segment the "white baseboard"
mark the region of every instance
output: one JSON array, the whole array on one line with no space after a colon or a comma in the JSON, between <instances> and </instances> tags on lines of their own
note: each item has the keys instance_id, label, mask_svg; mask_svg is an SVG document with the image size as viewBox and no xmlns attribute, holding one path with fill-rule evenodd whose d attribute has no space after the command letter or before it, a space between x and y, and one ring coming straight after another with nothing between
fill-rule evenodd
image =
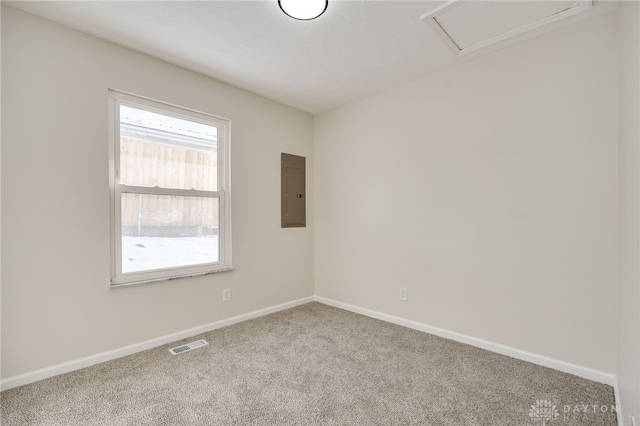
<instances>
[{"instance_id":1,"label":"white baseboard","mask_svg":"<svg viewBox=\"0 0 640 426\"><path fill-rule=\"evenodd\" d=\"M511 357L578 376L590 380L613 386L617 389L615 375L575 364L492 342L455 332L390 315L333 300L315 295L314 300L321 303L353 312L420 331L477 347Z\"/></svg>"},{"instance_id":2,"label":"white baseboard","mask_svg":"<svg viewBox=\"0 0 640 426\"><path fill-rule=\"evenodd\" d=\"M622 413L620 396L619 395L619 391L617 382L617 378L613 380L615 381L615 382L613 386L614 390L614 397L616 404L617 414L617 422L618 426L625 426L624 424L624 420L623 416L619 415ZM633 420L632 418L632 422L633 424Z\"/></svg>"},{"instance_id":3,"label":"white baseboard","mask_svg":"<svg viewBox=\"0 0 640 426\"><path fill-rule=\"evenodd\" d=\"M5 390L24 385L55 376L88 367L93 365L129 355L176 341L210 331L273 313L311 302L315 298L311 296L271 307L207 324L124 347L52 366L4 379L0 383L0 390Z\"/></svg>"},{"instance_id":4,"label":"white baseboard","mask_svg":"<svg viewBox=\"0 0 640 426\"><path fill-rule=\"evenodd\" d=\"M287 309L314 301L402 326L474 346L518 359L554 369L598 382L613 386L617 404L620 400L615 375L575 364L559 360L462 334L431 326L414 321L386 314L318 296L311 296L293 301L178 332L117 349L97 354L19 375L0 380L0 390L5 390L20 386L125 356L217 329ZM620 418L618 426L622 426Z\"/></svg>"}]
</instances>

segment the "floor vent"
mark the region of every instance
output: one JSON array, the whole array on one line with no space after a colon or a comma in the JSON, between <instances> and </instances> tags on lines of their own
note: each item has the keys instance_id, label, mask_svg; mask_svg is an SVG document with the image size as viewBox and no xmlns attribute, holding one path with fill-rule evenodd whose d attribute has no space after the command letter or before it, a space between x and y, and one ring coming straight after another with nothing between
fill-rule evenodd
<instances>
[{"instance_id":1,"label":"floor vent","mask_svg":"<svg viewBox=\"0 0 640 426\"><path fill-rule=\"evenodd\" d=\"M183 345L173 348L169 349L169 352L175 355L182 353L208 345L208 342L202 339L200 340Z\"/></svg>"}]
</instances>

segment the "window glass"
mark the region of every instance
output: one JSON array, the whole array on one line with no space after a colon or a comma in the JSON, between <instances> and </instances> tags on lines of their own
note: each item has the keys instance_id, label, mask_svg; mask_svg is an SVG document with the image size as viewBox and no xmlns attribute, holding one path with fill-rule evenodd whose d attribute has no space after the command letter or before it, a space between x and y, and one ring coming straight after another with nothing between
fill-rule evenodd
<instances>
[{"instance_id":1,"label":"window glass","mask_svg":"<svg viewBox=\"0 0 640 426\"><path fill-rule=\"evenodd\" d=\"M216 191L218 186L217 151L217 127L177 118L124 105L120 106L120 170L119 183L140 186L156 186L168 188L195 189L210 191Z\"/></svg>"},{"instance_id":2,"label":"window glass","mask_svg":"<svg viewBox=\"0 0 640 426\"><path fill-rule=\"evenodd\" d=\"M218 217L218 198L170 196L126 193L122 195L122 255L122 273L127 273L191 265L214 263L219 262Z\"/></svg>"}]
</instances>

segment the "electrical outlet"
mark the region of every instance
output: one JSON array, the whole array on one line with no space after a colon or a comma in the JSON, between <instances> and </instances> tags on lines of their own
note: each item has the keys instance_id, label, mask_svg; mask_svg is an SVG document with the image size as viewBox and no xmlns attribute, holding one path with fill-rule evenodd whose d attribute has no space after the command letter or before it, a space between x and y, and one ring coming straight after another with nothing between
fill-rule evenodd
<instances>
[{"instance_id":1,"label":"electrical outlet","mask_svg":"<svg viewBox=\"0 0 640 426\"><path fill-rule=\"evenodd\" d=\"M225 288L227 289L223 289L223 294L222 298L223 302L226 302L231 301L231 289L229 288Z\"/></svg>"},{"instance_id":2,"label":"electrical outlet","mask_svg":"<svg viewBox=\"0 0 640 426\"><path fill-rule=\"evenodd\" d=\"M400 288L400 300L403 301L407 301L408 299L408 292L407 288Z\"/></svg>"}]
</instances>

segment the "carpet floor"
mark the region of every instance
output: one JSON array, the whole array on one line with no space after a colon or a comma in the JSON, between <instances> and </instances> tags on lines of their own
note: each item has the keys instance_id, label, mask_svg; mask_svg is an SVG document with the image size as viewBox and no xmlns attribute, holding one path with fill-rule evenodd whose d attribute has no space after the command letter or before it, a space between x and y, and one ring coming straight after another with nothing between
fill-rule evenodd
<instances>
[{"instance_id":1,"label":"carpet floor","mask_svg":"<svg viewBox=\"0 0 640 426\"><path fill-rule=\"evenodd\" d=\"M614 394L612 387L463 344L314 302L210 332L191 338L0 393L0 419L2 425L301 425L547 425L616 425ZM166 349L202 338L210 345L174 356Z\"/></svg>"}]
</instances>

